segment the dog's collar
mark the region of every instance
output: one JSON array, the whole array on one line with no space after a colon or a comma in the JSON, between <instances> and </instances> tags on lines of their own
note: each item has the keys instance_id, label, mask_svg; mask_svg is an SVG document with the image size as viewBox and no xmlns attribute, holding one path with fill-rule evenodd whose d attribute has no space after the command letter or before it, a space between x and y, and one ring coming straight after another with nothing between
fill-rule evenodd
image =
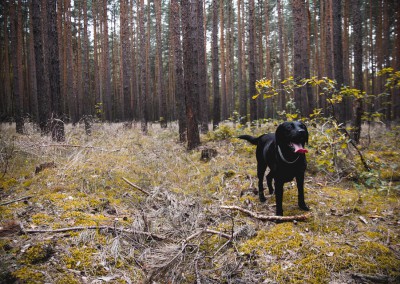
<instances>
[{"instance_id":1,"label":"dog's collar","mask_svg":"<svg viewBox=\"0 0 400 284\"><path fill-rule=\"evenodd\" d=\"M279 155L283 162L287 163L288 164L292 164L296 162L299 158L301 156L297 156L297 158L293 161L289 161L285 159L283 155L279 146L278 144L278 151Z\"/></svg>"}]
</instances>

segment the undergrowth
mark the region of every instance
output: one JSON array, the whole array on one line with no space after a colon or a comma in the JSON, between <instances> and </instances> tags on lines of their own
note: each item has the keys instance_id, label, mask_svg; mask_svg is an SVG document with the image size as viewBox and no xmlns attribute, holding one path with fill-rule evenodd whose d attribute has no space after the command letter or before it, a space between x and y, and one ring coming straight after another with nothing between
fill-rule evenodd
<instances>
[{"instance_id":1,"label":"undergrowth","mask_svg":"<svg viewBox=\"0 0 400 284\"><path fill-rule=\"evenodd\" d=\"M0 125L0 204L26 197L25 199L0 206L0 283L195 283L332 283L355 283L377 279L391 283L400 282L399 197L399 167L397 142L400 130L395 127L390 131L379 125L372 126L364 133L360 149L372 170L365 170L357 154L331 124L307 122L310 134L308 161L309 165L306 175L306 198L312 209L312 217L302 222L288 222L279 224L248 217L236 211L221 209L220 205L236 205L264 215L274 215L274 197L269 196L265 204L260 203L256 194L257 181L256 174L255 147L234 137L244 133L256 136L276 129L278 122L272 121L253 128L244 128L240 124L226 123L202 137L203 144L199 149L188 152L178 141L177 126L171 125L167 130L155 125L150 126L148 135L141 134L139 126L127 127L122 124L94 124L91 136L86 136L83 125L66 126L66 144L55 144L47 137L40 136L32 126L27 125L26 134L22 136L15 135L12 126ZM297 207L297 194L294 184L285 184L284 204L285 215L303 214ZM217 154L208 161L200 160L202 149L215 149ZM36 166L54 161L55 167L45 168L35 175ZM126 183L123 178L129 179L137 188ZM53 231L66 228L72 229L61 232Z\"/></svg>"}]
</instances>

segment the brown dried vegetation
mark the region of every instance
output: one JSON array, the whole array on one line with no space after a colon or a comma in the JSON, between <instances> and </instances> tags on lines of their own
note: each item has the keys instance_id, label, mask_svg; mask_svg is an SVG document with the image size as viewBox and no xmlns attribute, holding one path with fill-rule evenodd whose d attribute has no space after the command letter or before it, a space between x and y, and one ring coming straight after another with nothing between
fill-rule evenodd
<instances>
[{"instance_id":1,"label":"brown dried vegetation","mask_svg":"<svg viewBox=\"0 0 400 284\"><path fill-rule=\"evenodd\" d=\"M222 209L221 206L237 206L264 215L274 215L274 197L269 197L267 203L261 204L253 190L256 186L256 166L253 147L230 136L247 130L225 125L218 130L203 137L204 147L217 150L218 154L204 161L200 160L202 148L189 152L179 142L177 127L173 125L166 129L150 125L148 135L143 135L138 126L127 130L122 124L94 124L91 136L86 136L84 126L66 127L66 143L54 144L48 137L42 137L32 129L27 129L27 135L14 136L11 126L1 125L0 142L1 175L0 180L0 283L266 283L360 283L381 281L396 283L400 278L399 211L399 198L395 180L398 176L398 150L395 146L399 136L395 130L388 135L377 127L373 144L369 145L366 155L372 166L382 174L377 180L373 175L357 178L354 174L333 184L327 173L319 170L324 161L316 158L318 137L311 138L309 156L310 168L306 182L306 197L312 208L312 216L303 221L276 223L250 217L237 210ZM303 214L296 206L297 192L289 183L285 188L284 203L286 216ZM259 133L274 130L273 123L252 131ZM35 175L36 166L52 162L55 166L44 168ZM361 178L369 187L359 186ZM310 131L318 134L317 128ZM128 179L134 186L123 180Z\"/></svg>"}]
</instances>

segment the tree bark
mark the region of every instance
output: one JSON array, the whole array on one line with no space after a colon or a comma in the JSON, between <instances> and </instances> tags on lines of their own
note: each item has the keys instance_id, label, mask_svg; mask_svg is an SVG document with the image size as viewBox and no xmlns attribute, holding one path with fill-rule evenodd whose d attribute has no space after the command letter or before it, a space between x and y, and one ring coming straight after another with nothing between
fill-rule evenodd
<instances>
[{"instance_id":1,"label":"tree bark","mask_svg":"<svg viewBox=\"0 0 400 284\"><path fill-rule=\"evenodd\" d=\"M197 17L198 23L198 48L199 50L198 55L199 69L198 73L199 85L199 97L200 114L201 133L208 133L209 108L207 87L207 75L206 52L206 47L204 26L203 23L204 19L203 12L203 8L204 0L198 0L198 4L197 9L198 13Z\"/></svg>"},{"instance_id":2,"label":"tree bark","mask_svg":"<svg viewBox=\"0 0 400 284\"><path fill-rule=\"evenodd\" d=\"M184 0L181 2L182 8L182 15L184 30L183 38L184 46L183 59L184 71L184 84L186 107L187 129L187 147L189 151L200 145L200 139L198 125L198 114L196 111L196 103L198 103L198 57L197 36L198 27L197 14L197 0Z\"/></svg>"},{"instance_id":3,"label":"tree bark","mask_svg":"<svg viewBox=\"0 0 400 284\"><path fill-rule=\"evenodd\" d=\"M50 99L47 87L46 80L47 73L45 73L43 45L42 37L43 35L42 27L41 6L41 0L32 0L32 10L33 28L34 42L35 58L36 70L37 88L37 92L39 115L39 126L41 130L42 135L48 134L50 129L48 124L50 117Z\"/></svg>"},{"instance_id":4,"label":"tree bark","mask_svg":"<svg viewBox=\"0 0 400 284\"><path fill-rule=\"evenodd\" d=\"M218 126L220 122L221 116L221 110L220 105L221 101L220 97L219 76L219 58L218 35L218 0L213 0L212 9L213 14L212 35L212 75L213 81L212 79L213 87L213 129L215 130Z\"/></svg>"},{"instance_id":5,"label":"tree bark","mask_svg":"<svg viewBox=\"0 0 400 284\"><path fill-rule=\"evenodd\" d=\"M256 90L255 86L256 80L255 55L255 44L254 33L255 29L254 20L254 0L250 0L249 3L248 25L249 37L249 44L248 42L249 48L248 54L249 58L248 61L249 83L249 88L250 110L250 119L251 123L255 123L257 119L257 101L252 97L256 95Z\"/></svg>"},{"instance_id":6,"label":"tree bark","mask_svg":"<svg viewBox=\"0 0 400 284\"><path fill-rule=\"evenodd\" d=\"M180 14L179 0L171 0L170 13L173 19L172 20L171 35L173 38L173 43L175 62L174 61L175 81L175 89L176 104L178 116L179 138L180 142L186 142L186 133L187 127L185 113L185 104L183 75L182 51L181 34L181 19Z\"/></svg>"},{"instance_id":7,"label":"tree bark","mask_svg":"<svg viewBox=\"0 0 400 284\"><path fill-rule=\"evenodd\" d=\"M62 101L60 83L61 82L60 77L59 52L58 42L57 23L57 12L56 7L58 0L47 0L47 7L48 41L48 64L51 100L51 106L52 118L51 125L52 139L59 142L65 140L64 121L64 117L62 109Z\"/></svg>"},{"instance_id":8,"label":"tree bark","mask_svg":"<svg viewBox=\"0 0 400 284\"><path fill-rule=\"evenodd\" d=\"M12 54L13 76L13 95L14 113L14 117L16 124L16 132L23 135L23 128L24 126L22 114L23 104L22 100L23 94L23 85L20 83L23 82L22 73L22 44L21 39L18 35L18 30L22 29L21 24L18 20L19 9L21 9L20 0L19 0L18 7L15 2L10 4L10 33L11 47L14 52Z\"/></svg>"},{"instance_id":9,"label":"tree bark","mask_svg":"<svg viewBox=\"0 0 400 284\"><path fill-rule=\"evenodd\" d=\"M146 91L147 93L146 66L146 38L144 24L144 0L139 0L139 26L140 48L140 83L140 88L139 105L140 109L141 129L143 133L147 133L148 129L147 120L148 120L147 113L147 98Z\"/></svg>"},{"instance_id":10,"label":"tree bark","mask_svg":"<svg viewBox=\"0 0 400 284\"><path fill-rule=\"evenodd\" d=\"M354 0L352 8L352 23L354 32L353 35L354 76L354 87L362 92L363 90L363 82L362 61L363 57L362 36L362 27L361 4L361 0ZM355 142L357 145L360 141L361 125L361 118L363 109L362 102L362 98L355 98L353 107L354 109L353 127L354 129L352 135Z\"/></svg>"}]
</instances>

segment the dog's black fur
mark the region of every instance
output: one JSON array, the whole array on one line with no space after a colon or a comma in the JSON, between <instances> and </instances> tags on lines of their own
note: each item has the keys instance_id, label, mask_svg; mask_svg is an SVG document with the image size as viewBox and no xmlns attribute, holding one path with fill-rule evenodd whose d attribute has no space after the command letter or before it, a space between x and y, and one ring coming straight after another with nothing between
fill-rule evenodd
<instances>
[{"instance_id":1,"label":"dog's black fur","mask_svg":"<svg viewBox=\"0 0 400 284\"><path fill-rule=\"evenodd\" d=\"M286 122L279 125L275 133L265 134L259 137L255 137L248 135L242 135L237 138L246 140L257 146L256 150L257 166L258 186L259 198L262 203L266 201L264 194L263 181L266 169L269 167L270 171L267 176L267 183L270 195L274 193L274 189L272 185L274 179L276 203L276 215L283 216L282 199L283 201L283 189L284 183L291 181L296 178L298 190L298 204L300 208L307 211L311 209L306 205L304 198L304 176L307 164L305 154L308 151L304 149L305 144L308 143L308 132L306 127L302 122L296 121Z\"/></svg>"}]
</instances>

